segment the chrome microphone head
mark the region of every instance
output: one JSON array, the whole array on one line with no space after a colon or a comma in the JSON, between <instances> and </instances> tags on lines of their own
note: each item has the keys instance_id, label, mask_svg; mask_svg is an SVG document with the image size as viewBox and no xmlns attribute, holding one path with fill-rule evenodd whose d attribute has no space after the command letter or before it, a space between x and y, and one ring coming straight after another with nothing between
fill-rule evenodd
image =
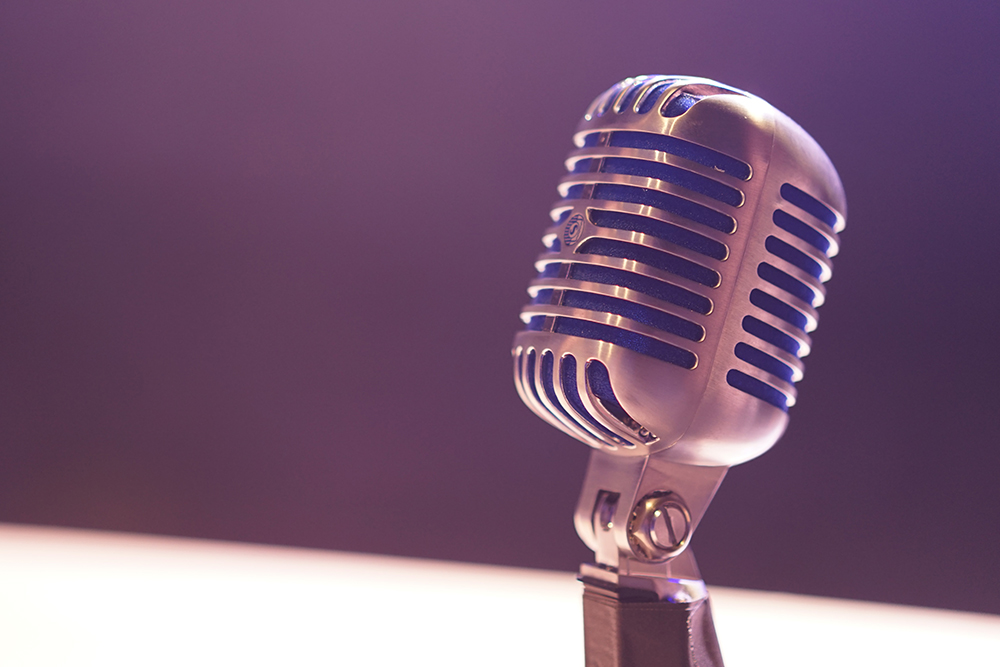
<instances>
[{"instance_id":1,"label":"chrome microphone head","mask_svg":"<svg viewBox=\"0 0 1000 667\"><path fill-rule=\"evenodd\" d=\"M547 250L537 259L538 276L527 289L532 299L520 314L527 327L514 340L514 375L519 395L532 411L561 430L614 457L656 457L673 463L724 467L752 459L770 448L784 431L813 331L845 220L846 204L840 179L824 151L798 124L760 98L711 80L678 76L639 76L618 83L593 101L579 126L559 190L562 197L550 210L554 223L542 237Z\"/></svg>"}]
</instances>

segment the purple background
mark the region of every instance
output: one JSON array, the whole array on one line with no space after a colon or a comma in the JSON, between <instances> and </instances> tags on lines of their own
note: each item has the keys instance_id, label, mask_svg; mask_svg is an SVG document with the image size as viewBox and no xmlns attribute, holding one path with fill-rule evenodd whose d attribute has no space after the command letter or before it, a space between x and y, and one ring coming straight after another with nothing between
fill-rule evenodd
<instances>
[{"instance_id":1,"label":"purple background","mask_svg":"<svg viewBox=\"0 0 1000 667\"><path fill-rule=\"evenodd\" d=\"M618 79L639 73L684 73L712 77L759 94L796 119L825 147L843 176L850 206L847 230L789 431L771 453L730 471L694 542L708 582L1000 613L997 376L1000 102L999 4L893 1L633 3L409 3L31 2L0 4L0 520L368 551L570 570L588 556L570 522L588 450L540 421L518 402L510 377L509 346L573 129L589 100Z\"/></svg>"}]
</instances>

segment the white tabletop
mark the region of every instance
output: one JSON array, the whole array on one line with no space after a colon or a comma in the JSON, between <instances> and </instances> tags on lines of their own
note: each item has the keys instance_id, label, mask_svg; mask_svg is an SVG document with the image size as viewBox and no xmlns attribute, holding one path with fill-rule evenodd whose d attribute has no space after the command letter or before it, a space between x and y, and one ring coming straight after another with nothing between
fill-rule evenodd
<instances>
[{"instance_id":1,"label":"white tabletop","mask_svg":"<svg viewBox=\"0 0 1000 667\"><path fill-rule=\"evenodd\" d=\"M581 589L573 574L289 548L0 524L0 665L460 665L464 667L550 665L583 667ZM727 667L830 666L1000 665L1000 617L714 587L711 591L716 624Z\"/></svg>"}]
</instances>

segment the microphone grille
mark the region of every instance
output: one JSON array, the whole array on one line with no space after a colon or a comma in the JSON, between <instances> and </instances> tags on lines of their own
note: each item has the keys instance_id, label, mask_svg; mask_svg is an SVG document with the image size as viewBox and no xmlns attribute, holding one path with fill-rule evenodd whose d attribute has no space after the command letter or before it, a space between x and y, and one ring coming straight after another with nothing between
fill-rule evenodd
<instances>
[{"instance_id":1,"label":"microphone grille","mask_svg":"<svg viewBox=\"0 0 1000 667\"><path fill-rule=\"evenodd\" d=\"M763 282L749 293L750 309L741 321L742 330L751 337L737 343L733 351L734 357L782 382L770 382L734 367L727 372L726 381L730 386L784 410L794 404L795 394L791 386L802 378L803 367L799 360L810 352L808 333L814 330L818 324L815 311L823 302L825 291L822 285L832 276L831 258L839 251L838 233L843 227L843 218L815 197L789 183L783 183L779 190L782 203L770 213L774 227L764 239L764 255L756 267L756 274ZM773 348L770 353L764 350L768 344Z\"/></svg>"},{"instance_id":2,"label":"microphone grille","mask_svg":"<svg viewBox=\"0 0 1000 667\"><path fill-rule=\"evenodd\" d=\"M726 125L719 140L697 129L702 123L685 118L701 100L721 94L759 101L748 94L703 78L652 76L623 80L593 101L574 139L577 148L566 158L567 173L558 186L561 198L551 209L553 224L542 237L546 250L537 259L538 276L527 288L532 301L520 313L526 327L515 342L515 381L523 400L538 414L566 432L595 446L632 448L657 442L658 436L625 408L608 368L615 347L674 366L674 381L707 384L713 367L724 386L784 411L795 401L794 383L803 377L801 359L810 349L809 332L817 326L815 308L821 304L844 219L794 178L794 170L780 187L780 201L772 207L762 196L764 182L772 182L767 162L755 163L754 140L770 144L756 128ZM741 273L756 273L749 284Z\"/></svg>"}]
</instances>

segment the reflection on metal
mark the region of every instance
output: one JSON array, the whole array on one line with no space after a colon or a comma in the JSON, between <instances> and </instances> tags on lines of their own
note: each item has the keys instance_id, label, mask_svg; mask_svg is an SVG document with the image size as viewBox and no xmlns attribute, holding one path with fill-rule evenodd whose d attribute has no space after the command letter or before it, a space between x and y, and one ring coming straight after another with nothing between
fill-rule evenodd
<instances>
[{"instance_id":1,"label":"reflection on metal","mask_svg":"<svg viewBox=\"0 0 1000 667\"><path fill-rule=\"evenodd\" d=\"M629 521L627 532L632 552L638 559L650 562L662 562L677 555L686 548L691 534L691 516L685 504L676 494L659 491L648 495L639 501L633 511Z\"/></svg>"}]
</instances>

